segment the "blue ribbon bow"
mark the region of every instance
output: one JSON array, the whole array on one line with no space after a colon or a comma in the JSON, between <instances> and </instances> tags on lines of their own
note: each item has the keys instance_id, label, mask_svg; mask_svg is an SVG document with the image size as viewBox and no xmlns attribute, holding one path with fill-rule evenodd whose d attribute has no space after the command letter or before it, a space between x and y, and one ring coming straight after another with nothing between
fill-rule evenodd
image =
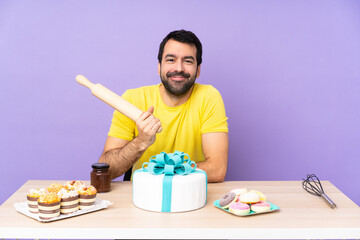
<instances>
[{"instance_id":1,"label":"blue ribbon bow","mask_svg":"<svg viewBox=\"0 0 360 240\"><path fill-rule=\"evenodd\" d=\"M149 162L145 162L142 166L143 170L147 171L152 174L156 175L160 175L165 173L165 175L174 175L175 173L179 175L186 175L195 171L196 167L196 163L190 160L190 158L188 154L178 151L173 152L175 153L168 153L162 152L150 158ZM148 164L147 169L144 165ZM194 167L191 166L194 165Z\"/></svg>"},{"instance_id":2,"label":"blue ribbon bow","mask_svg":"<svg viewBox=\"0 0 360 240\"><path fill-rule=\"evenodd\" d=\"M178 151L173 152L175 153L168 153L162 152L150 158L149 162L143 163L142 168L143 170L155 175L159 175L164 174L163 185L162 208L162 212L171 212L171 203L172 183L172 179L175 173L179 175L186 175L191 173L195 171L196 167L196 163L190 160L190 158L188 154Z\"/></svg>"}]
</instances>

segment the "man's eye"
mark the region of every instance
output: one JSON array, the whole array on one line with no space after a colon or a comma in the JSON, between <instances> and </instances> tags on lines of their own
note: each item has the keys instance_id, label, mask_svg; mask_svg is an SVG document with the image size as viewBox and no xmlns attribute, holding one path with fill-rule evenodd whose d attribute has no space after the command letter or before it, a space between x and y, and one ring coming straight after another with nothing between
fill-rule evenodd
<instances>
[{"instance_id":1,"label":"man's eye","mask_svg":"<svg viewBox=\"0 0 360 240\"><path fill-rule=\"evenodd\" d=\"M191 60L185 60L186 63L192 64L194 62Z\"/></svg>"},{"instance_id":2,"label":"man's eye","mask_svg":"<svg viewBox=\"0 0 360 240\"><path fill-rule=\"evenodd\" d=\"M166 62L174 62L174 59L166 59Z\"/></svg>"}]
</instances>

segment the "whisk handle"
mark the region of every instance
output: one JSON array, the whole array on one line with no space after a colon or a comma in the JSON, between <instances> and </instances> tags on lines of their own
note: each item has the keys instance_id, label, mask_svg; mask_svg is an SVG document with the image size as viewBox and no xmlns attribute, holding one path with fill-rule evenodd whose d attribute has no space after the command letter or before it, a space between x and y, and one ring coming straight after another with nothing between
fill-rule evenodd
<instances>
[{"instance_id":1,"label":"whisk handle","mask_svg":"<svg viewBox=\"0 0 360 240\"><path fill-rule=\"evenodd\" d=\"M321 196L327 203L332 209L336 208L336 204L325 194L322 194Z\"/></svg>"}]
</instances>

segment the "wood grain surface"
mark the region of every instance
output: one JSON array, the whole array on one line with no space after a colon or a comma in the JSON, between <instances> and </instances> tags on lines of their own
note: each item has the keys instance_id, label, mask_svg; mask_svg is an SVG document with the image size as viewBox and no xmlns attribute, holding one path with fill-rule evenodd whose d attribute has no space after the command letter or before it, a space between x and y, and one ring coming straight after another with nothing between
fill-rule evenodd
<instances>
[{"instance_id":1,"label":"wood grain surface","mask_svg":"<svg viewBox=\"0 0 360 240\"><path fill-rule=\"evenodd\" d=\"M315 238L351 238L356 239L360 238L360 210L358 206L328 181L322 181L325 192L337 205L337 209L331 209L322 198L314 196L306 192L301 186L301 181L233 181L208 184L208 196L206 206L198 210L181 213L161 213L146 211L135 207L132 203L132 187L131 182L112 182L110 192L97 194L99 198L115 203L107 209L75 217L47 223L42 223L16 212L13 203L26 201L26 194L29 189L46 187L52 183L63 183L67 181L51 180L47 181L35 180L28 181L5 202L0 208L0 238L90 238L94 239L117 238L217 238L256 239L265 238L294 238L298 239ZM234 216L213 206L213 202L218 199L224 194L237 187L245 187L263 192L267 196L268 201L278 206L280 210L275 212L245 217Z\"/></svg>"}]
</instances>

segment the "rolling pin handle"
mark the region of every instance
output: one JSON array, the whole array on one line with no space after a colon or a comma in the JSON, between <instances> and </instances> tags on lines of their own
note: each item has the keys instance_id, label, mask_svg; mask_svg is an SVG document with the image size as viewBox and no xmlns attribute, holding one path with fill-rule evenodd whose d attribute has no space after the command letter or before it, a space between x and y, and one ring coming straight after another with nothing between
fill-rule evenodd
<instances>
[{"instance_id":1,"label":"rolling pin handle","mask_svg":"<svg viewBox=\"0 0 360 240\"><path fill-rule=\"evenodd\" d=\"M85 76L81 75L77 75L76 77L76 81L80 84L90 89L93 95L95 96L115 109L121 113L125 115L134 121L141 115L142 111L116 94L100 84L94 84L88 80ZM161 126L160 127L157 131L157 133L159 133L163 130Z\"/></svg>"},{"instance_id":2,"label":"rolling pin handle","mask_svg":"<svg viewBox=\"0 0 360 240\"><path fill-rule=\"evenodd\" d=\"M82 75L77 75L76 77L76 81L80 84L90 89L91 91L95 85L96 84L91 83L87 78Z\"/></svg>"}]
</instances>

